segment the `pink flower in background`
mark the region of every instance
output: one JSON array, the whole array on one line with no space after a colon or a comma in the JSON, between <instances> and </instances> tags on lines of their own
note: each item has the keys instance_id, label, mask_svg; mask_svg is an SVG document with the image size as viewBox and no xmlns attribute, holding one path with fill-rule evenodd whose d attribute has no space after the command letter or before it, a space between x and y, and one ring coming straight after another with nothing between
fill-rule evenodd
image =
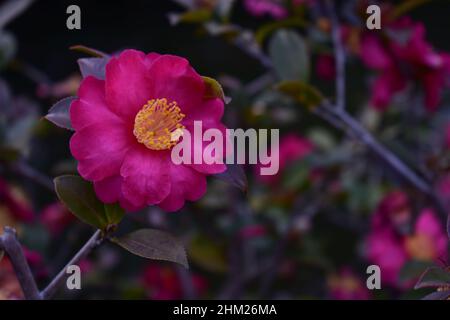
<instances>
[{"instance_id":1,"label":"pink flower in background","mask_svg":"<svg viewBox=\"0 0 450 320\"><path fill-rule=\"evenodd\" d=\"M437 53L425 39L425 29L422 23L413 23L408 19L403 19L389 26L393 33L399 34L409 32L407 40L399 40L392 38L382 38L379 34L365 33L361 38L360 56L366 66L380 72L372 87L372 103L376 108L383 110L388 106L393 96L406 88L407 84L412 82L420 85L423 89L425 97L424 102L429 111L434 111L440 103L442 91L449 86L450 68L450 55L443 53Z\"/></svg>"},{"instance_id":2,"label":"pink flower in background","mask_svg":"<svg viewBox=\"0 0 450 320\"><path fill-rule=\"evenodd\" d=\"M284 6L283 1L279 0L245 0L244 5L248 12L255 16L260 17L265 15L269 15L276 19L280 19L284 18L289 14Z\"/></svg>"},{"instance_id":3,"label":"pink flower in background","mask_svg":"<svg viewBox=\"0 0 450 320\"><path fill-rule=\"evenodd\" d=\"M142 282L146 290L149 299L158 300L175 300L183 298L183 294L180 280L174 268L166 266L161 266L157 264L150 264L145 270L142 278ZM197 275L193 275L191 279L194 291L197 296L200 296L206 292L207 284L205 279Z\"/></svg>"},{"instance_id":4,"label":"pink flower in background","mask_svg":"<svg viewBox=\"0 0 450 320\"><path fill-rule=\"evenodd\" d=\"M318 56L316 64L316 73L319 78L326 81L330 81L336 78L336 70L335 61L333 56L329 54L322 54Z\"/></svg>"},{"instance_id":5,"label":"pink flower in background","mask_svg":"<svg viewBox=\"0 0 450 320\"><path fill-rule=\"evenodd\" d=\"M371 297L369 291L366 286L365 282L363 282L361 278L354 274L352 270L348 268L343 268L339 273L331 276L328 280L329 293L332 299L341 300L367 300Z\"/></svg>"},{"instance_id":6,"label":"pink flower in background","mask_svg":"<svg viewBox=\"0 0 450 320\"><path fill-rule=\"evenodd\" d=\"M16 220L22 222L29 222L34 219L34 213L29 205L23 196L17 192L4 180L0 176L0 211L4 210L8 211L4 213L8 216L3 218L8 219ZM1 211L0 213L0 218L2 218L1 215Z\"/></svg>"},{"instance_id":7,"label":"pink flower in background","mask_svg":"<svg viewBox=\"0 0 450 320\"><path fill-rule=\"evenodd\" d=\"M401 286L398 282L398 276L400 271L405 263L410 260L434 261L447 258L447 248L448 240L443 227L434 213L431 209L423 209L420 213L410 233L403 232L404 226L411 223L411 211L405 194L401 192L397 191L389 194L383 199L373 217L372 224L372 229L366 240L366 252L368 260L380 266L382 270L382 283L393 286Z\"/></svg>"},{"instance_id":8,"label":"pink flower in background","mask_svg":"<svg viewBox=\"0 0 450 320\"><path fill-rule=\"evenodd\" d=\"M295 134L289 134L284 136L280 139L279 150L279 170L277 174L273 175L260 175L260 164L254 166L255 172L256 177L262 182L268 184L273 184L278 182L281 176L283 171L286 167L292 163L305 157L310 154L313 150L313 146L310 141Z\"/></svg>"},{"instance_id":9,"label":"pink flower in background","mask_svg":"<svg viewBox=\"0 0 450 320\"><path fill-rule=\"evenodd\" d=\"M150 205L157 205L168 211L175 211L181 208L187 200L196 201L206 193L206 175L223 172L226 168L224 164L175 165L171 160L171 148L183 138L173 139L173 134L176 130L184 128L193 133L193 121L202 121L203 129L215 128L225 132L225 127L220 123L224 109L223 101L218 98L205 98L205 85L201 76L191 67L186 59L171 55L147 54L134 50L125 50L117 57L111 58L106 67L105 81L89 76L83 80L78 91L78 99L73 102L70 109L71 122L75 132L70 141L70 148L73 155L78 161L78 171L83 178L93 182L98 197L105 203L119 202L122 207L129 211L136 211Z\"/></svg>"},{"instance_id":10,"label":"pink flower in background","mask_svg":"<svg viewBox=\"0 0 450 320\"><path fill-rule=\"evenodd\" d=\"M74 220L74 216L68 211L66 207L59 202L55 202L45 207L42 211L40 217L41 221L53 235L57 235L61 233L67 226L69 224Z\"/></svg>"}]
</instances>

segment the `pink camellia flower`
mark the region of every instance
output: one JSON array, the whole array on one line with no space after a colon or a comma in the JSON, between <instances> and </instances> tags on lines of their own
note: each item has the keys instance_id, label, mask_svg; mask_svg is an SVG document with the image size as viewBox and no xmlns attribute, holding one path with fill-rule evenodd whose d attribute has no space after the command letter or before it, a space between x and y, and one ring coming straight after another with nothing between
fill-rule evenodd
<instances>
[{"instance_id":1,"label":"pink camellia flower","mask_svg":"<svg viewBox=\"0 0 450 320\"><path fill-rule=\"evenodd\" d=\"M150 264L145 270L142 278L142 282L147 292L148 298L155 300L175 300L183 298L183 294L180 280L175 270L168 266L162 266L155 264ZM192 275L191 281L196 295L200 296L205 293L207 286L205 279L197 275Z\"/></svg>"},{"instance_id":2,"label":"pink camellia flower","mask_svg":"<svg viewBox=\"0 0 450 320\"><path fill-rule=\"evenodd\" d=\"M330 81L333 80L336 76L336 70L335 61L333 56L329 54L322 54L318 56L316 64L316 73L319 78L326 81Z\"/></svg>"},{"instance_id":3,"label":"pink camellia flower","mask_svg":"<svg viewBox=\"0 0 450 320\"><path fill-rule=\"evenodd\" d=\"M83 80L78 91L78 99L73 102L70 109L70 118L75 132L70 141L71 154L78 160L78 171L83 178L92 182L98 197L105 203L119 202L122 207L129 211L135 211L150 205L157 205L168 211L175 211L181 208L186 200L196 201L206 193L206 175L220 173L226 169L225 164L185 164L175 165L171 160L171 148L183 139L178 135L174 140L174 132L183 128L193 133L193 121L202 121L203 130L214 128L225 132L225 127L220 123L224 109L223 101L218 98L205 98L206 88L202 77L191 67L186 59L172 55L148 54L134 50L125 50L119 56L111 58L106 67L105 81L89 76Z\"/></svg>"},{"instance_id":4,"label":"pink camellia flower","mask_svg":"<svg viewBox=\"0 0 450 320\"><path fill-rule=\"evenodd\" d=\"M331 276L328 280L329 293L332 299L341 300L368 300L370 297L369 291L366 286L362 279L355 275L351 269L347 268L343 268L339 273Z\"/></svg>"},{"instance_id":5,"label":"pink camellia flower","mask_svg":"<svg viewBox=\"0 0 450 320\"><path fill-rule=\"evenodd\" d=\"M406 88L407 84L413 82L418 84L423 88L425 95L425 104L428 110L434 111L440 102L443 89L449 86L450 68L450 55L445 53L438 53L426 42L424 25L420 23L413 23L406 18L386 26L397 34L410 32L406 41L389 38L383 38L378 34L371 32L367 32L363 34L360 45L360 56L366 66L379 72L378 76L373 85L372 103L376 108L383 110L387 107L394 95Z\"/></svg>"},{"instance_id":6,"label":"pink camellia flower","mask_svg":"<svg viewBox=\"0 0 450 320\"><path fill-rule=\"evenodd\" d=\"M43 224L47 227L51 234L55 235L55 236L59 234L65 229L67 225L74 221L74 216L70 213L66 207L59 202L55 202L45 207L42 211L40 215L40 219Z\"/></svg>"},{"instance_id":7,"label":"pink camellia flower","mask_svg":"<svg viewBox=\"0 0 450 320\"><path fill-rule=\"evenodd\" d=\"M443 227L434 213L431 209L426 208L422 210L416 220L411 232L405 232L403 227L410 223L412 216L410 207L406 195L400 191L396 191L387 195L381 202L373 217L372 224L372 229L366 240L367 258L372 262L380 266L382 270L382 282L388 285L399 287L398 278L399 273L405 263L410 260L433 261L447 258L447 248L448 240Z\"/></svg>"},{"instance_id":8,"label":"pink camellia flower","mask_svg":"<svg viewBox=\"0 0 450 320\"><path fill-rule=\"evenodd\" d=\"M279 170L277 174L273 175L260 175L260 164L254 166L255 172L256 177L262 182L268 184L273 184L278 182L281 176L283 171L286 167L294 162L303 158L310 154L313 150L313 145L310 141L295 134L289 134L284 136L280 139L279 150Z\"/></svg>"}]
</instances>

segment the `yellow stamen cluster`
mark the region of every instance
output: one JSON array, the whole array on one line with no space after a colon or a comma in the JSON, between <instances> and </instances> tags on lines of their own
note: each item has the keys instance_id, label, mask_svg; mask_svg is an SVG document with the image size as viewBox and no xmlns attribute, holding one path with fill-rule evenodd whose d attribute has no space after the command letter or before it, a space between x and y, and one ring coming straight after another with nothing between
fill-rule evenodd
<instances>
[{"instance_id":1,"label":"yellow stamen cluster","mask_svg":"<svg viewBox=\"0 0 450 320\"><path fill-rule=\"evenodd\" d=\"M138 141L143 144L148 148L154 150L166 150L171 148L178 143L179 138L182 136L182 131L184 127L180 122L186 116L181 111L176 102L168 103L167 99L152 99L147 102L138 113L135 118L134 128L133 132Z\"/></svg>"}]
</instances>

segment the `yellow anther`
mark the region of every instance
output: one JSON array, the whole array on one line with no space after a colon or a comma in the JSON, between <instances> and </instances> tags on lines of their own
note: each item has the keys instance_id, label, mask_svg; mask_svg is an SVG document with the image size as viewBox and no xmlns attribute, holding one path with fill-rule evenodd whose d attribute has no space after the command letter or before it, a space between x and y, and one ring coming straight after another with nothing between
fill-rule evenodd
<instances>
[{"instance_id":1,"label":"yellow anther","mask_svg":"<svg viewBox=\"0 0 450 320\"><path fill-rule=\"evenodd\" d=\"M182 136L182 130L185 127L180 123L185 116L181 111L176 102L168 103L166 99L152 99L147 102L138 113L135 118L134 128L133 132L138 141L143 144L148 148L154 150L166 150L171 148L178 143L179 138Z\"/></svg>"}]
</instances>

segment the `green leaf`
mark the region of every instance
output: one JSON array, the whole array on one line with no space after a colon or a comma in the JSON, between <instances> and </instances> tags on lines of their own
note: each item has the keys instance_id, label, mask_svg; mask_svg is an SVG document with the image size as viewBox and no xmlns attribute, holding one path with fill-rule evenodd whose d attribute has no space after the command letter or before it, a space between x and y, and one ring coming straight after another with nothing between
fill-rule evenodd
<instances>
[{"instance_id":1,"label":"green leaf","mask_svg":"<svg viewBox=\"0 0 450 320\"><path fill-rule=\"evenodd\" d=\"M82 221L94 227L105 231L109 230L112 225L118 224L121 213L118 209L109 205L105 205L97 198L92 184L82 179L81 177L72 175L65 175L54 178L55 189L58 197L75 216Z\"/></svg>"},{"instance_id":2,"label":"green leaf","mask_svg":"<svg viewBox=\"0 0 450 320\"><path fill-rule=\"evenodd\" d=\"M216 244L209 239L203 236L197 235L191 242L188 250L190 258L194 263L206 270L212 272L219 273L223 273L227 272L228 268L226 257L225 253L222 247Z\"/></svg>"},{"instance_id":3,"label":"green leaf","mask_svg":"<svg viewBox=\"0 0 450 320\"><path fill-rule=\"evenodd\" d=\"M225 96L224 92L222 87L218 81L214 79L209 77L204 76L202 77L206 86L205 98L207 99L218 98L222 99L227 105L231 100L230 98Z\"/></svg>"},{"instance_id":4,"label":"green leaf","mask_svg":"<svg viewBox=\"0 0 450 320\"><path fill-rule=\"evenodd\" d=\"M177 263L182 265L188 269L188 263L185 250L181 241L168 233L163 231L152 229L141 229L126 235L119 238L113 238L112 241L128 251L141 257L157 260L163 260Z\"/></svg>"},{"instance_id":5,"label":"green leaf","mask_svg":"<svg viewBox=\"0 0 450 320\"><path fill-rule=\"evenodd\" d=\"M399 281L402 283L407 283L412 280L416 280L423 274L423 270L431 266L432 262L421 261L415 260L414 260L406 262L400 271L399 276Z\"/></svg>"},{"instance_id":6,"label":"green leaf","mask_svg":"<svg viewBox=\"0 0 450 320\"><path fill-rule=\"evenodd\" d=\"M310 64L308 51L306 43L302 36L295 32L290 30L283 29L276 32L269 42L269 54L274 66L275 70L280 78L283 80L299 80L305 82L307 82L309 78L309 74Z\"/></svg>"},{"instance_id":7,"label":"green leaf","mask_svg":"<svg viewBox=\"0 0 450 320\"><path fill-rule=\"evenodd\" d=\"M88 76L92 76L96 78L101 80L105 79L106 65L109 61L109 58L103 57L105 58L82 58L77 61L83 78L86 78Z\"/></svg>"},{"instance_id":8,"label":"green leaf","mask_svg":"<svg viewBox=\"0 0 450 320\"><path fill-rule=\"evenodd\" d=\"M75 45L68 48L71 50L83 53L89 55L93 57L103 58L104 57L109 57L109 55L99 50L84 46L85 45Z\"/></svg>"},{"instance_id":9,"label":"green leaf","mask_svg":"<svg viewBox=\"0 0 450 320\"><path fill-rule=\"evenodd\" d=\"M277 30L281 28L292 27L304 27L307 25L305 21L301 18L297 17L293 17L293 18L275 21L264 25L256 31L255 39L259 44L263 44L266 38L271 34Z\"/></svg>"},{"instance_id":10,"label":"green leaf","mask_svg":"<svg viewBox=\"0 0 450 320\"><path fill-rule=\"evenodd\" d=\"M227 164L227 168L225 172L214 175L219 179L222 180L238 188L244 192L245 193L247 192L248 188L248 181L244 170L241 165L237 164Z\"/></svg>"},{"instance_id":11,"label":"green leaf","mask_svg":"<svg viewBox=\"0 0 450 320\"><path fill-rule=\"evenodd\" d=\"M50 108L47 115L44 118L48 120L59 127L70 130L73 130L71 123L70 116L70 106L73 101L78 98L73 96L71 97L65 98L59 101Z\"/></svg>"},{"instance_id":12,"label":"green leaf","mask_svg":"<svg viewBox=\"0 0 450 320\"><path fill-rule=\"evenodd\" d=\"M123 218L125 214L125 211L117 203L115 204L104 204L105 212L106 219L108 223L108 225L117 225Z\"/></svg>"},{"instance_id":13,"label":"green leaf","mask_svg":"<svg viewBox=\"0 0 450 320\"><path fill-rule=\"evenodd\" d=\"M293 99L298 103L303 105L311 109L312 109L319 105L322 101L323 97L319 90L312 86L303 82L297 81L284 81L277 85L277 89L281 92L289 96Z\"/></svg>"},{"instance_id":14,"label":"green leaf","mask_svg":"<svg viewBox=\"0 0 450 320\"><path fill-rule=\"evenodd\" d=\"M15 39L12 34L9 33L4 31L0 30L0 68L1 68L7 65L11 60L14 56L17 50L17 44Z\"/></svg>"},{"instance_id":15,"label":"green leaf","mask_svg":"<svg viewBox=\"0 0 450 320\"><path fill-rule=\"evenodd\" d=\"M415 286L415 289L423 288L428 287L437 287L446 286L450 285L450 272L441 268L437 267L430 267L424 272L420 278Z\"/></svg>"},{"instance_id":16,"label":"green leaf","mask_svg":"<svg viewBox=\"0 0 450 320\"><path fill-rule=\"evenodd\" d=\"M197 10L193 10L180 14L171 13L168 15L169 21L172 25L176 25L180 23L202 23L207 21L211 19L212 15L211 11L207 9L199 9Z\"/></svg>"}]
</instances>

